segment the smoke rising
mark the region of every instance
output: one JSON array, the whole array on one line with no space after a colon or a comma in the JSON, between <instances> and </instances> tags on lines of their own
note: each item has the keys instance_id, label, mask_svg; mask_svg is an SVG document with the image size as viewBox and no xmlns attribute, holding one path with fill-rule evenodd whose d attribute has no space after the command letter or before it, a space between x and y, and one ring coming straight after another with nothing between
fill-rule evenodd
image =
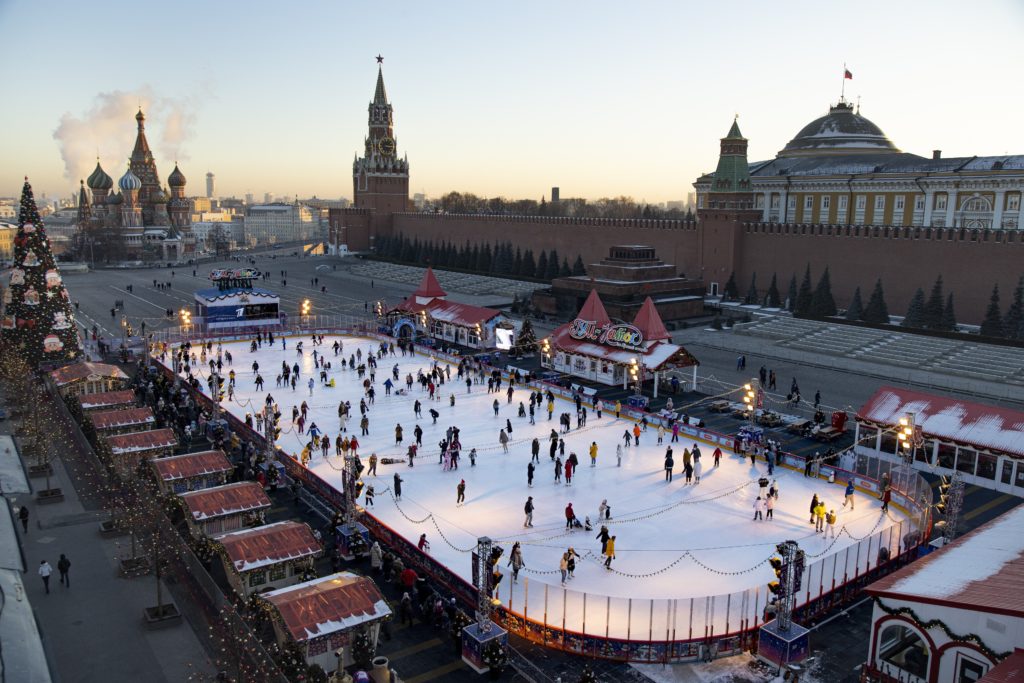
<instances>
[{"instance_id":1,"label":"smoke rising","mask_svg":"<svg viewBox=\"0 0 1024 683\"><path fill-rule=\"evenodd\" d=\"M136 122L134 117L140 105L146 117L146 135L156 157L157 167L164 181L176 162L189 159L185 148L195 128L196 117L193 105L187 98L159 97L147 86L134 91L115 91L98 93L88 111L79 117L69 112L63 115L53 135L58 144L65 168L64 176L74 182L91 174L98 155L106 172L116 180L123 173L136 138Z\"/></svg>"}]
</instances>

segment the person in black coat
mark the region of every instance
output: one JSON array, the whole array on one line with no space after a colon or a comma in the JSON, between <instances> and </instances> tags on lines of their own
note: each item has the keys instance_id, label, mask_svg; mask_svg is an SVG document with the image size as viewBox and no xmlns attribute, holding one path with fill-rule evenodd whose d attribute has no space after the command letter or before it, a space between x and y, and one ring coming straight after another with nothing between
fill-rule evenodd
<instances>
[{"instance_id":1,"label":"person in black coat","mask_svg":"<svg viewBox=\"0 0 1024 683\"><path fill-rule=\"evenodd\" d=\"M398 473L394 473L394 492L395 498L400 500L402 495L401 486L403 480Z\"/></svg>"},{"instance_id":2,"label":"person in black coat","mask_svg":"<svg viewBox=\"0 0 1024 683\"><path fill-rule=\"evenodd\" d=\"M610 533L605 525L602 525L599 532L595 538L599 539L602 543L601 554L604 555L606 551L608 541L610 537Z\"/></svg>"}]
</instances>

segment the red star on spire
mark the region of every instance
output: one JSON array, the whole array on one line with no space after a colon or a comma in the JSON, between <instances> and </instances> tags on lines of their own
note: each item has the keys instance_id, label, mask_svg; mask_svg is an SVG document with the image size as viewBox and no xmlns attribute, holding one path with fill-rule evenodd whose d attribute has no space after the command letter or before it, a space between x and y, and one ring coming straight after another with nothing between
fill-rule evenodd
<instances>
[{"instance_id":1,"label":"red star on spire","mask_svg":"<svg viewBox=\"0 0 1024 683\"><path fill-rule=\"evenodd\" d=\"M383 62L383 58L379 53L376 57L376 60L378 64L381 64Z\"/></svg>"}]
</instances>

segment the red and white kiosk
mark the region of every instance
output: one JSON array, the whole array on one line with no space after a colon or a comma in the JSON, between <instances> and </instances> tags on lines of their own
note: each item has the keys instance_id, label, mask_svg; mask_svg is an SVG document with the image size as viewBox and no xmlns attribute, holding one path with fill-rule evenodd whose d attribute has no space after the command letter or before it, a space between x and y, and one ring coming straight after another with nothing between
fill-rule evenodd
<instances>
[{"instance_id":1,"label":"red and white kiosk","mask_svg":"<svg viewBox=\"0 0 1024 683\"><path fill-rule=\"evenodd\" d=\"M672 369L692 368L692 382L696 384L697 359L682 346L671 343L669 334L651 298L647 297L632 324L611 322L595 289L591 292L574 320L557 328L552 335L541 343L541 363L543 367L565 374L611 386L621 384L624 389L632 382L654 379L654 398L658 392L659 374Z\"/></svg>"}]
</instances>

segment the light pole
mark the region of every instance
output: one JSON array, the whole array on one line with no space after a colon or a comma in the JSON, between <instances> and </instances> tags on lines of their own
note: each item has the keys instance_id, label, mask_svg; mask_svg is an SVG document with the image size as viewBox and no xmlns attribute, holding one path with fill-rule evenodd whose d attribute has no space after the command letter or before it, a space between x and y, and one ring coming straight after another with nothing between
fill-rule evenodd
<instances>
[{"instance_id":1,"label":"light pole","mask_svg":"<svg viewBox=\"0 0 1024 683\"><path fill-rule=\"evenodd\" d=\"M308 299L304 299L301 305L300 311L300 315L302 319L303 324L308 325L308 318L310 314L311 308L311 301Z\"/></svg>"},{"instance_id":2,"label":"light pole","mask_svg":"<svg viewBox=\"0 0 1024 683\"><path fill-rule=\"evenodd\" d=\"M753 378L750 382L743 387L744 392L743 399L745 406L745 410L749 412L749 417L752 427L756 422L756 413L758 389L758 378Z\"/></svg>"},{"instance_id":3,"label":"light pole","mask_svg":"<svg viewBox=\"0 0 1024 683\"><path fill-rule=\"evenodd\" d=\"M179 321L182 332L182 336L187 338L189 328L191 324L191 313L188 309L183 307L179 311Z\"/></svg>"},{"instance_id":4,"label":"light pole","mask_svg":"<svg viewBox=\"0 0 1024 683\"><path fill-rule=\"evenodd\" d=\"M915 413L909 412L899 419L899 428L897 434L899 442L902 448L904 462L908 465L912 465L915 456L916 444L916 434Z\"/></svg>"}]
</instances>

